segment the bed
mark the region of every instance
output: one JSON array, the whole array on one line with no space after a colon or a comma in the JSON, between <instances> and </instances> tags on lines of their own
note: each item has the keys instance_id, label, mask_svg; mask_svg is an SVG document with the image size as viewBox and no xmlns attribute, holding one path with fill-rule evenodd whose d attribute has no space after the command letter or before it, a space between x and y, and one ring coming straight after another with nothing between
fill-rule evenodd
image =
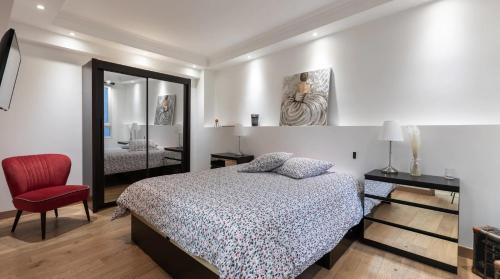
<instances>
[{"instance_id":1,"label":"bed","mask_svg":"<svg viewBox=\"0 0 500 279\"><path fill-rule=\"evenodd\" d=\"M274 173L238 173L238 165L219 169L157 177L143 180L128 187L117 200L118 207L113 218L121 217L130 211L132 215L132 239L174 277L185 277L186 273L200 268L203 277L238 278L294 278L318 260L328 266L346 250L347 237L358 231L362 217L362 208L356 179L349 175L330 172L319 176L297 180ZM179 261L169 269L167 259Z\"/></svg>"},{"instance_id":2,"label":"bed","mask_svg":"<svg viewBox=\"0 0 500 279\"><path fill-rule=\"evenodd\" d=\"M129 149L116 148L112 149L105 149L104 156L104 171L105 175L109 175L121 173L130 172L146 169L146 151L130 151ZM154 149L150 149L148 154L149 168L154 168L179 164L180 159L180 153L168 151L156 148ZM173 159L166 159L171 158Z\"/></svg>"}]
</instances>

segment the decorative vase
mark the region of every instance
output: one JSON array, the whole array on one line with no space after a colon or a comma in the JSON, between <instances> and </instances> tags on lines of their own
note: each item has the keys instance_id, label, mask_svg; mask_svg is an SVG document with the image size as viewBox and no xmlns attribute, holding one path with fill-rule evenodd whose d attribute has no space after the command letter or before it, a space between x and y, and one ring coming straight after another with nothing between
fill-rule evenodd
<instances>
[{"instance_id":1,"label":"decorative vase","mask_svg":"<svg viewBox=\"0 0 500 279\"><path fill-rule=\"evenodd\" d=\"M251 122L252 126L259 126L259 114L251 114Z\"/></svg>"},{"instance_id":2,"label":"decorative vase","mask_svg":"<svg viewBox=\"0 0 500 279\"><path fill-rule=\"evenodd\" d=\"M410 170L410 175L413 176L420 176L422 175L421 170L420 163L420 159L413 158L411 163Z\"/></svg>"}]
</instances>

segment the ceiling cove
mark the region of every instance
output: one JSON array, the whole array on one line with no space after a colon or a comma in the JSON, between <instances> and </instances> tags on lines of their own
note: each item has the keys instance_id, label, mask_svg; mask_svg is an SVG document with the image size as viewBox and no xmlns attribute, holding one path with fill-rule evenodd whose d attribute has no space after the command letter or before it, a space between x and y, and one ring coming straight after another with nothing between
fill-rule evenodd
<instances>
[{"instance_id":1,"label":"ceiling cove","mask_svg":"<svg viewBox=\"0 0 500 279\"><path fill-rule=\"evenodd\" d=\"M216 69L247 61L249 56L253 59L283 49L291 47L379 18L430 2L430 0L406 0L402 1L388 0L275 0L270 2L266 0L245 1L241 0L184 1L168 0L109 0L105 1L93 0L80 1L76 0L54 0L48 1L16 0L11 17L12 25L18 27L20 40L87 53L101 57L120 56L123 61L128 57L135 57L135 64L152 65L156 63L167 63L171 72L180 72L187 76L198 77L200 69ZM35 9L40 1L46 7L43 11ZM74 42L68 43L66 37L72 38Z\"/></svg>"}]
</instances>

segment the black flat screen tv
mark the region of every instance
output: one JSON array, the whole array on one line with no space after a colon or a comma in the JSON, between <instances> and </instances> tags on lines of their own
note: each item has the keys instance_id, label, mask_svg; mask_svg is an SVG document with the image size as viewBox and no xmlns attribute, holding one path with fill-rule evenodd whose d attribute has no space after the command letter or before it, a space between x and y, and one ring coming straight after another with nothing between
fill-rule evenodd
<instances>
[{"instance_id":1,"label":"black flat screen tv","mask_svg":"<svg viewBox=\"0 0 500 279\"><path fill-rule=\"evenodd\" d=\"M15 31L14 29L9 29L3 36L0 42L0 109L7 111L10 107L11 102L21 62L21 55Z\"/></svg>"}]
</instances>

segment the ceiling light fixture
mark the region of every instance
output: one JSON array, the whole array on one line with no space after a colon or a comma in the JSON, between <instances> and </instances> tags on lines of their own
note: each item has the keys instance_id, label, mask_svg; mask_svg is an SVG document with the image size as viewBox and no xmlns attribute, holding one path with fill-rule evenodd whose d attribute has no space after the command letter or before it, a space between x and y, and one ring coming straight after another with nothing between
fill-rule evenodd
<instances>
[{"instance_id":1,"label":"ceiling light fixture","mask_svg":"<svg viewBox=\"0 0 500 279\"><path fill-rule=\"evenodd\" d=\"M38 10L45 10L45 6L41 4L37 4L36 7Z\"/></svg>"},{"instance_id":2,"label":"ceiling light fixture","mask_svg":"<svg viewBox=\"0 0 500 279\"><path fill-rule=\"evenodd\" d=\"M313 37L317 37L318 35L317 31L316 33L315 31L312 35Z\"/></svg>"},{"instance_id":3,"label":"ceiling light fixture","mask_svg":"<svg viewBox=\"0 0 500 279\"><path fill-rule=\"evenodd\" d=\"M250 54L249 56L248 54L247 59L252 59L253 58Z\"/></svg>"},{"instance_id":4,"label":"ceiling light fixture","mask_svg":"<svg viewBox=\"0 0 500 279\"><path fill-rule=\"evenodd\" d=\"M193 68L197 68L197 65L192 65Z\"/></svg>"},{"instance_id":5,"label":"ceiling light fixture","mask_svg":"<svg viewBox=\"0 0 500 279\"><path fill-rule=\"evenodd\" d=\"M75 36L77 35L73 32L70 32L69 35L74 37Z\"/></svg>"}]
</instances>

